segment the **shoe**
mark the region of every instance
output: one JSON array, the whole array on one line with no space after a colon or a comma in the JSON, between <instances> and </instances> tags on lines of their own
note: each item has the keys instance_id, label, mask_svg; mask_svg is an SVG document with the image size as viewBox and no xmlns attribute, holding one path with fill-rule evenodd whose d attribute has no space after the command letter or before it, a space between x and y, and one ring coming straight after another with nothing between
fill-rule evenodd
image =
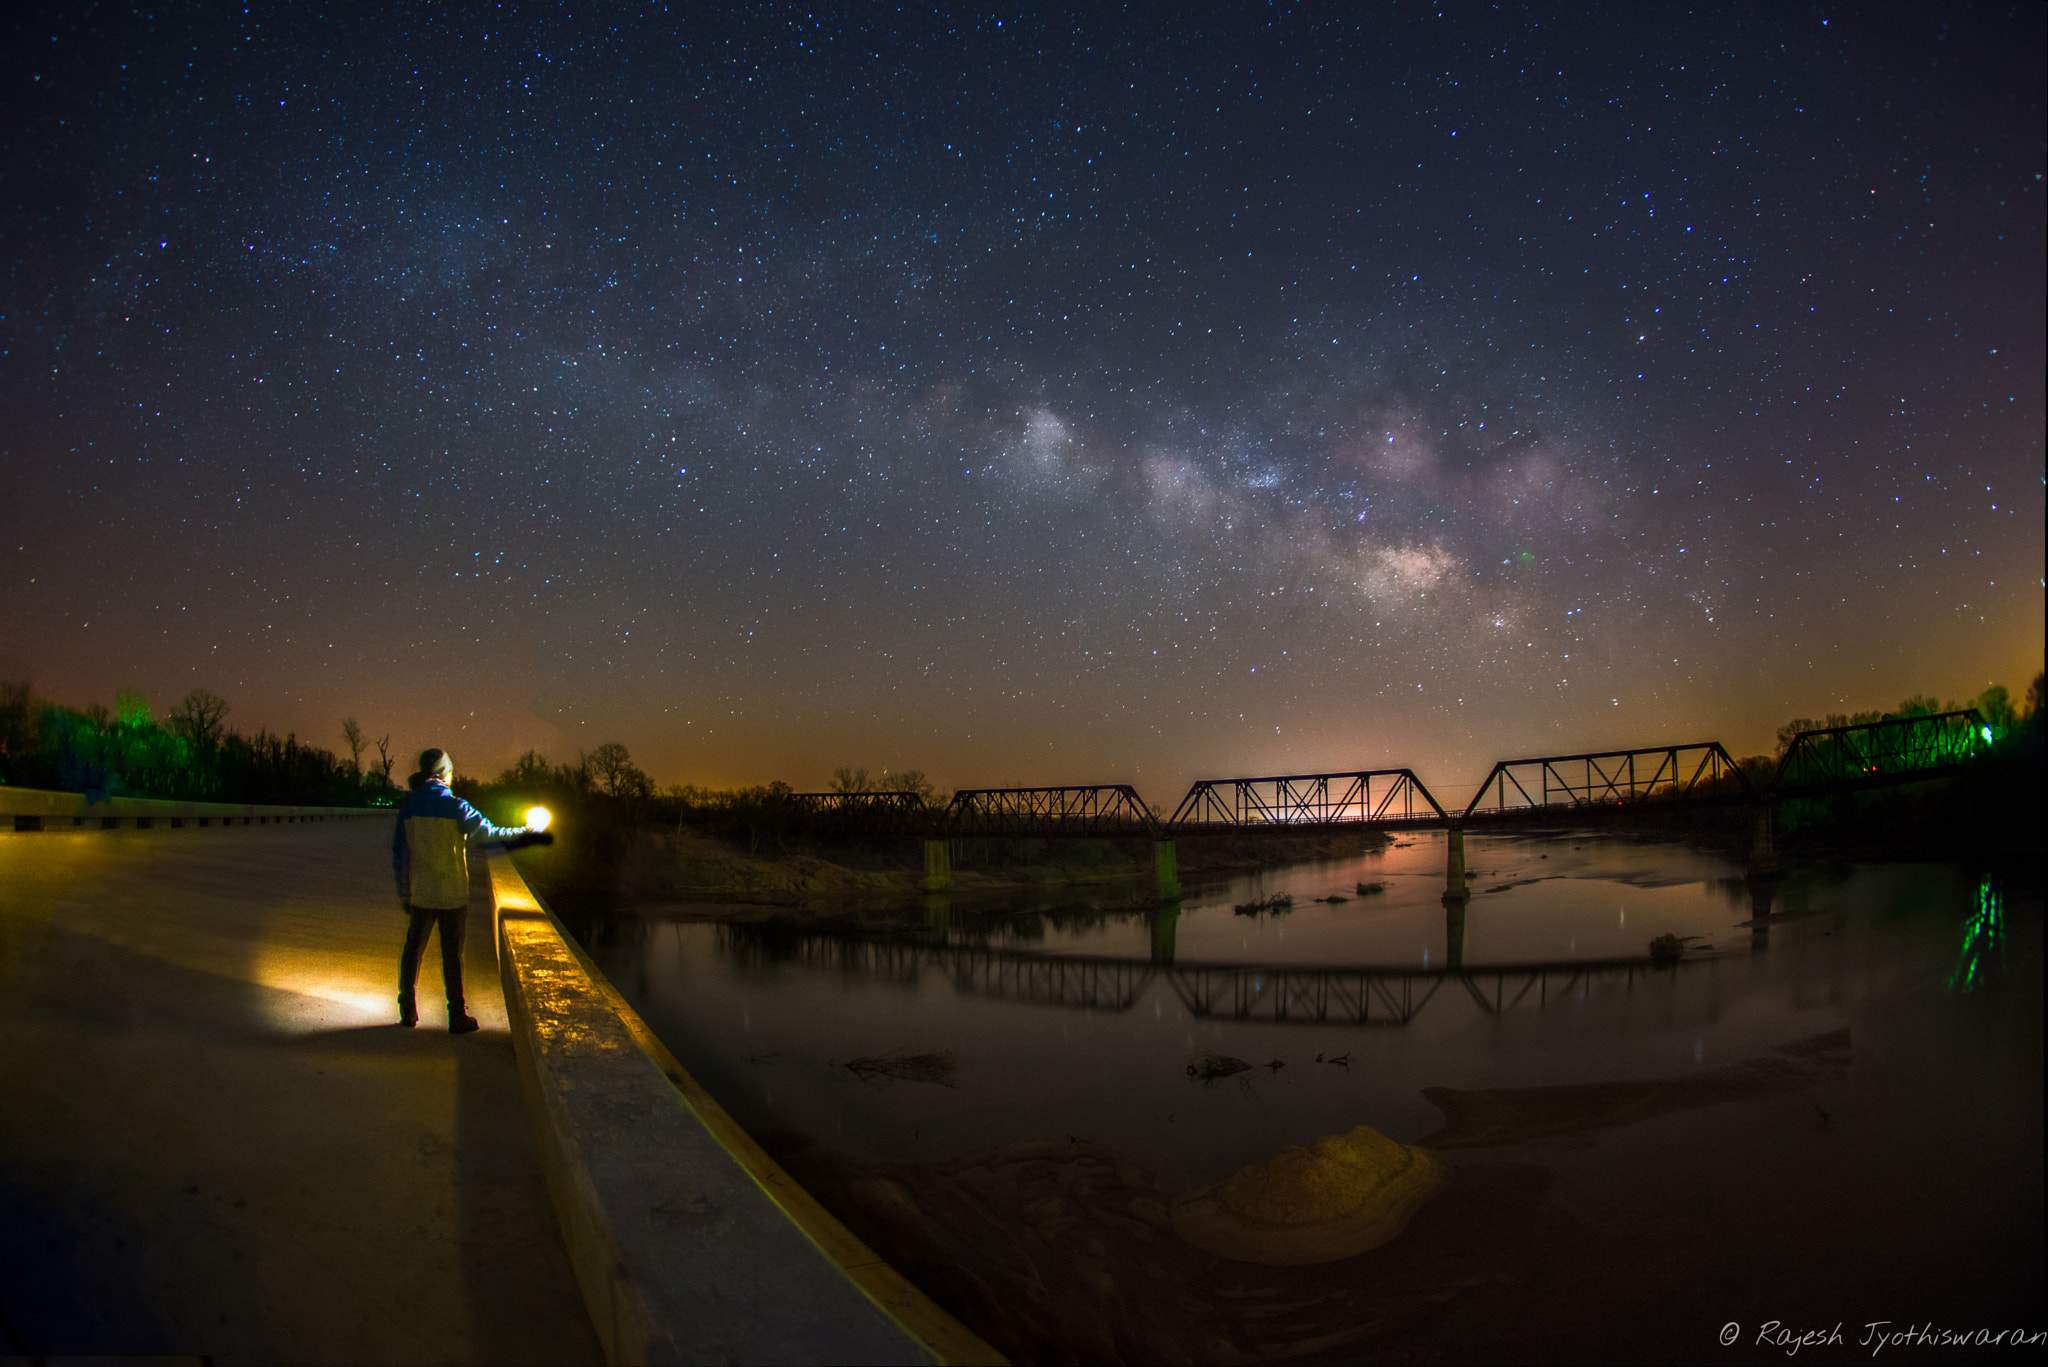
<instances>
[{"instance_id":1,"label":"shoe","mask_svg":"<svg viewBox=\"0 0 2048 1367\"><path fill-rule=\"evenodd\" d=\"M466 1014L451 1017L448 1029L450 1034L462 1034L476 1031L480 1028L479 1021Z\"/></svg>"},{"instance_id":2,"label":"shoe","mask_svg":"<svg viewBox=\"0 0 2048 1367\"><path fill-rule=\"evenodd\" d=\"M400 1018L396 1025L405 1028L412 1028L416 1026L417 1020L417 1014L415 1004L401 999L399 1003L400 1007Z\"/></svg>"}]
</instances>

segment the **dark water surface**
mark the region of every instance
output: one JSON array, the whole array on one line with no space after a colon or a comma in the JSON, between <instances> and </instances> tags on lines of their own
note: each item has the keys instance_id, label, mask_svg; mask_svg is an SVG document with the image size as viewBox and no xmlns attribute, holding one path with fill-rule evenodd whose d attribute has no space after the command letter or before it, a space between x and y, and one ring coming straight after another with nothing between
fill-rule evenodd
<instances>
[{"instance_id":1,"label":"dark water surface","mask_svg":"<svg viewBox=\"0 0 2048 1367\"><path fill-rule=\"evenodd\" d=\"M861 939L777 927L580 918L575 927L599 964L682 1061L743 1124L855 1163L934 1163L986 1145L1074 1136L1109 1146L1154 1169L1169 1191L1212 1182L1287 1145L1369 1124L1405 1143L1439 1132L1446 1117L1423 1091L1582 1087L1508 1102L1515 1124L1447 1157L1547 1169L1575 1233L1548 1252L1544 1304L1517 1309L1512 1287L1491 1294L1495 1311L1435 1327L1447 1351L1540 1358L1612 1350L1668 1358L1724 1356L1715 1336L1728 1321L1744 1326L1730 1360L1783 1352L1752 1341L1765 1322L1841 1330L1851 1350L1870 1321L1939 1321L1959 1329L2038 1313L2042 1263L2042 965L2039 885L1943 865L1794 866L1758 911L1740 868L1682 846L1575 835L1469 838L1473 896L1459 926L1442 906L1443 837L1422 833L1377 856L1274 870L1196 892L1165 920L1134 909L1136 887L972 909L938 900L908 913L900 935ZM951 1056L924 1081L857 1076L848 1061L913 1053ZM1650 938L1691 936L1688 961L1666 970L1642 962ZM1732 1098L1716 1081L1760 1059L1776 1083ZM1214 1055L1250 1062L1250 1070L1204 1083L1188 1071ZM1666 1083L1647 1107L1584 1084ZM1294 896L1291 912L1247 917L1232 909L1279 891ZM1514 1315L1544 1322L1518 1349ZM1822 1054L1797 1054L1800 1044L1834 1035Z\"/></svg>"}]
</instances>

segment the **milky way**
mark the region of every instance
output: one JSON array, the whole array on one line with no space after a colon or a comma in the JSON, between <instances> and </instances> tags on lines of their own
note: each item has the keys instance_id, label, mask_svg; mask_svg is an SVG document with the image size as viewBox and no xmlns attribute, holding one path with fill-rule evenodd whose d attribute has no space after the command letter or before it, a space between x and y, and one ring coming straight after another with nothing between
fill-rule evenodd
<instances>
[{"instance_id":1,"label":"milky way","mask_svg":"<svg viewBox=\"0 0 2048 1367\"><path fill-rule=\"evenodd\" d=\"M1473 10L1405 6L946 17L861 6L748 10L285 8L19 20L10 43L3 188L6 599L0 671L74 703L137 685L162 707L196 684L230 697L235 719L335 743L343 714L486 771L531 744L557 757L617 738L662 781L818 783L836 763L923 767L944 784L1130 780L1161 796L1191 777L1410 763L1453 788L1497 755L1716 737L1756 750L1782 717L2028 681L2042 659L2043 12L2040 6Z\"/></svg>"}]
</instances>

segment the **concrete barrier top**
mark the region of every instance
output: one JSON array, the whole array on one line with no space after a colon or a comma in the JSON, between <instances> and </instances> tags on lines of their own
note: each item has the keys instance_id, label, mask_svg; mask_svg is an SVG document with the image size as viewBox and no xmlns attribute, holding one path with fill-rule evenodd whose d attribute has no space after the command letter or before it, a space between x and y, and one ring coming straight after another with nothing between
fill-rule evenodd
<instances>
[{"instance_id":1,"label":"concrete barrier top","mask_svg":"<svg viewBox=\"0 0 2048 1367\"><path fill-rule=\"evenodd\" d=\"M369 817L393 815L393 807L345 807L280 804L248 804L144 798L119 795L92 800L84 793L33 789L0 784L0 817L59 818L87 819L96 818L189 818Z\"/></svg>"},{"instance_id":2,"label":"concrete barrier top","mask_svg":"<svg viewBox=\"0 0 2048 1367\"><path fill-rule=\"evenodd\" d=\"M490 858L500 972L530 1111L566 1247L597 1331L611 1362L1001 1363L1005 1359L877 1257L774 1163L687 1073L561 927L504 856Z\"/></svg>"}]
</instances>

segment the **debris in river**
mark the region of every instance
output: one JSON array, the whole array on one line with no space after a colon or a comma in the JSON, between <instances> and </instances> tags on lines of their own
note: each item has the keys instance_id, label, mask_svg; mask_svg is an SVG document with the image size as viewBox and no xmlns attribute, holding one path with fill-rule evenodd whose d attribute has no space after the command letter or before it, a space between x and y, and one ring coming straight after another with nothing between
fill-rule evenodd
<instances>
[{"instance_id":1,"label":"debris in river","mask_svg":"<svg viewBox=\"0 0 2048 1367\"><path fill-rule=\"evenodd\" d=\"M1343 895L1332 895L1313 899L1316 903L1341 904L1348 902L1350 898Z\"/></svg>"},{"instance_id":2,"label":"debris in river","mask_svg":"<svg viewBox=\"0 0 2048 1367\"><path fill-rule=\"evenodd\" d=\"M1242 904L1236 904L1234 910L1237 915L1257 916L1269 913L1278 914L1292 911L1293 895L1285 893L1274 893L1266 897Z\"/></svg>"},{"instance_id":3,"label":"debris in river","mask_svg":"<svg viewBox=\"0 0 2048 1367\"><path fill-rule=\"evenodd\" d=\"M1372 883L1360 882L1356 885L1356 893L1361 896L1375 895L1386 892L1387 883L1377 881Z\"/></svg>"},{"instance_id":4,"label":"debris in river","mask_svg":"<svg viewBox=\"0 0 2048 1367\"><path fill-rule=\"evenodd\" d=\"M1636 1123L1661 1116L1775 1093L1804 1090L1847 1073L1853 1056L1851 1032L1845 1028L1778 1047L1769 1055L1714 1070L1668 1079L1464 1091L1438 1087L1423 1088L1423 1096L1445 1114L1445 1125L1419 1142L1437 1151L1519 1144L1563 1134L1582 1134Z\"/></svg>"},{"instance_id":5,"label":"debris in river","mask_svg":"<svg viewBox=\"0 0 2048 1367\"><path fill-rule=\"evenodd\" d=\"M1240 1058L1205 1050L1201 1056L1187 1065L1186 1070L1187 1075L1207 1082L1249 1071L1254 1066Z\"/></svg>"},{"instance_id":6,"label":"debris in river","mask_svg":"<svg viewBox=\"0 0 2048 1367\"><path fill-rule=\"evenodd\" d=\"M1415 1213L1450 1184L1450 1167L1428 1151L1394 1141L1369 1126L1360 1126L1343 1135L1318 1137L1308 1148L1290 1146L1263 1162L1241 1170L1216 1185L1186 1194L1173 1203L1173 1229L1184 1240L1218 1256L1254 1263L1295 1266L1349 1258L1388 1242L1401 1233Z\"/></svg>"},{"instance_id":7,"label":"debris in river","mask_svg":"<svg viewBox=\"0 0 2048 1367\"><path fill-rule=\"evenodd\" d=\"M1344 1054L1335 1056L1326 1056L1320 1053L1316 1056L1316 1063L1326 1063L1344 1068L1348 1071L1350 1060L1350 1054L1347 1050Z\"/></svg>"},{"instance_id":8,"label":"debris in river","mask_svg":"<svg viewBox=\"0 0 2048 1367\"><path fill-rule=\"evenodd\" d=\"M1676 934L1663 934L1649 942L1649 953L1654 962L1661 964L1674 964L1682 958L1686 949L1685 941Z\"/></svg>"},{"instance_id":9,"label":"debris in river","mask_svg":"<svg viewBox=\"0 0 2048 1367\"><path fill-rule=\"evenodd\" d=\"M896 1080L937 1084L948 1088L956 1086L957 1058L950 1050L911 1054L900 1050L887 1055L852 1059L842 1065L863 1081L880 1087Z\"/></svg>"},{"instance_id":10,"label":"debris in river","mask_svg":"<svg viewBox=\"0 0 2048 1367\"><path fill-rule=\"evenodd\" d=\"M1276 1057L1265 1066L1271 1071L1275 1073L1286 1067L1285 1061Z\"/></svg>"}]
</instances>

